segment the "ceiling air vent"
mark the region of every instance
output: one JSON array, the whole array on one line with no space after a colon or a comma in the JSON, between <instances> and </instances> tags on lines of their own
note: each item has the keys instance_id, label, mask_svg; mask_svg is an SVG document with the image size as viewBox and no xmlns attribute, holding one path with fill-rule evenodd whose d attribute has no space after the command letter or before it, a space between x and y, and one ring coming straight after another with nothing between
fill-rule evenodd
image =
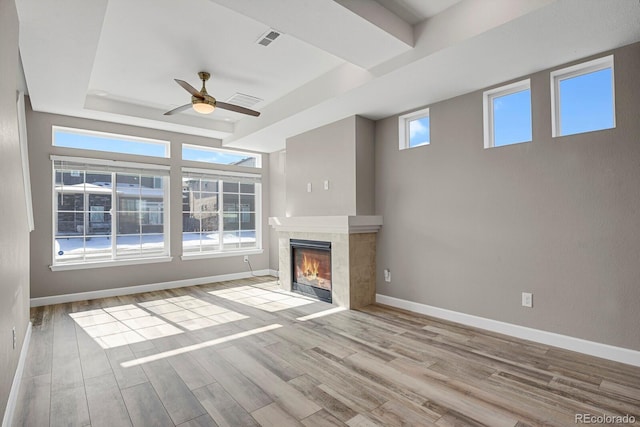
<instances>
[{"instance_id":1,"label":"ceiling air vent","mask_svg":"<svg viewBox=\"0 0 640 427\"><path fill-rule=\"evenodd\" d=\"M281 36L281 33L273 29L270 29L261 36L259 38L256 43L263 46L268 46L280 36Z\"/></svg>"},{"instance_id":2,"label":"ceiling air vent","mask_svg":"<svg viewBox=\"0 0 640 427\"><path fill-rule=\"evenodd\" d=\"M236 93L228 99L227 98L226 102L247 108L251 108L255 106L255 105L263 100L259 98L244 94L240 93Z\"/></svg>"}]
</instances>

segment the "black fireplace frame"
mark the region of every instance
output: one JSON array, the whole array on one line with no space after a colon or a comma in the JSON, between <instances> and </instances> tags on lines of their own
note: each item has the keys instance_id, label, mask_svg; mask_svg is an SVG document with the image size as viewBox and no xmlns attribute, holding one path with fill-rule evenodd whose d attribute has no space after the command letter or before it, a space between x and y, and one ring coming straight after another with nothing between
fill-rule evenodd
<instances>
[{"instance_id":1,"label":"black fireplace frame","mask_svg":"<svg viewBox=\"0 0 640 427\"><path fill-rule=\"evenodd\" d=\"M314 249L327 251L329 254L329 258L331 265L331 269L332 283L333 281L333 268L331 248L331 242L293 239L289 239L290 249L291 267L290 265L292 287L292 291L326 302L332 303L332 290L325 289L305 284L297 283L296 281L295 262L294 249L298 248L303 249ZM333 282L331 286L333 289Z\"/></svg>"}]
</instances>

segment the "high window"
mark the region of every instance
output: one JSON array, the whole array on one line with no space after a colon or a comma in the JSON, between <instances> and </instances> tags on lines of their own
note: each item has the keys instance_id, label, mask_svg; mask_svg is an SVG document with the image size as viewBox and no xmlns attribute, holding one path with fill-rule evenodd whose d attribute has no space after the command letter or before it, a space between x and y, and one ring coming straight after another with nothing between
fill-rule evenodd
<instances>
[{"instance_id":1,"label":"high window","mask_svg":"<svg viewBox=\"0 0 640 427\"><path fill-rule=\"evenodd\" d=\"M550 74L551 82L552 116L552 133L554 137L569 135L611 128L615 128L614 76L613 56L613 55L554 71Z\"/></svg>"},{"instance_id":2,"label":"high window","mask_svg":"<svg viewBox=\"0 0 640 427\"><path fill-rule=\"evenodd\" d=\"M257 168L261 168L261 156L257 155L234 151L218 149L209 147L194 145L182 144L182 156L183 160L195 161L207 163L248 167Z\"/></svg>"},{"instance_id":3,"label":"high window","mask_svg":"<svg viewBox=\"0 0 640 427\"><path fill-rule=\"evenodd\" d=\"M168 167L163 166L67 157L52 156L53 164L54 220L54 249L52 270L73 266L93 266L106 263L138 263L144 260L156 260L169 256L168 231L168 188L169 172Z\"/></svg>"},{"instance_id":4,"label":"high window","mask_svg":"<svg viewBox=\"0 0 640 427\"><path fill-rule=\"evenodd\" d=\"M52 141L54 146L99 151L126 154L131 154L165 158L170 158L169 142L144 138L77 129L55 126L53 128L53 137Z\"/></svg>"},{"instance_id":5,"label":"high window","mask_svg":"<svg viewBox=\"0 0 640 427\"><path fill-rule=\"evenodd\" d=\"M484 148L490 148L532 141L532 133L531 102L530 81L529 79L493 89L484 92L483 97L484 106L483 110L484 124Z\"/></svg>"},{"instance_id":6,"label":"high window","mask_svg":"<svg viewBox=\"0 0 640 427\"><path fill-rule=\"evenodd\" d=\"M429 108L399 116L399 150L430 144L430 123Z\"/></svg>"},{"instance_id":7,"label":"high window","mask_svg":"<svg viewBox=\"0 0 640 427\"><path fill-rule=\"evenodd\" d=\"M183 168L182 179L183 229L183 253L185 257L201 255L212 255L230 252L244 252L261 249L260 234L261 184L260 175L231 172Z\"/></svg>"}]
</instances>

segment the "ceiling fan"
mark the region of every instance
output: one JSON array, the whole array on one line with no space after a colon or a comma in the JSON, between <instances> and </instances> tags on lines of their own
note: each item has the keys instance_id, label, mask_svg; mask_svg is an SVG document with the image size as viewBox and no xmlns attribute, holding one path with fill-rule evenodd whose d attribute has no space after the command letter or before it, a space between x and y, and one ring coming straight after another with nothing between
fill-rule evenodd
<instances>
[{"instance_id":1,"label":"ceiling fan","mask_svg":"<svg viewBox=\"0 0 640 427\"><path fill-rule=\"evenodd\" d=\"M172 115L183 111L191 107L197 112L203 114L209 114L213 112L216 107L227 110L258 117L260 113L250 109L236 105L218 101L212 96L207 93L205 86L205 82L210 78L210 74L207 72L199 72L198 74L202 82L202 89L199 91L188 83L182 80L174 79L178 84L192 95L191 103L178 107L163 114L166 115Z\"/></svg>"}]
</instances>

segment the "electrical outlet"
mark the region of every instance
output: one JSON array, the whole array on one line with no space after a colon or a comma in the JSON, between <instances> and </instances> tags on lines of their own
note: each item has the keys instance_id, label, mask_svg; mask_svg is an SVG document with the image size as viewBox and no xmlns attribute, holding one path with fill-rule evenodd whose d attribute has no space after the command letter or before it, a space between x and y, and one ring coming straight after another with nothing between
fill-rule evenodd
<instances>
[{"instance_id":1,"label":"electrical outlet","mask_svg":"<svg viewBox=\"0 0 640 427\"><path fill-rule=\"evenodd\" d=\"M329 190L329 180L325 180L324 183L324 190Z\"/></svg>"},{"instance_id":2,"label":"electrical outlet","mask_svg":"<svg viewBox=\"0 0 640 427\"><path fill-rule=\"evenodd\" d=\"M391 274L390 269L384 269L384 278L385 282L391 282Z\"/></svg>"},{"instance_id":3,"label":"electrical outlet","mask_svg":"<svg viewBox=\"0 0 640 427\"><path fill-rule=\"evenodd\" d=\"M522 306L530 308L532 308L533 297L532 293L523 292L522 295Z\"/></svg>"},{"instance_id":4,"label":"electrical outlet","mask_svg":"<svg viewBox=\"0 0 640 427\"><path fill-rule=\"evenodd\" d=\"M310 192L308 193L312 192L312 183L308 182L310 183L307 183L307 192Z\"/></svg>"},{"instance_id":5,"label":"electrical outlet","mask_svg":"<svg viewBox=\"0 0 640 427\"><path fill-rule=\"evenodd\" d=\"M243 260L246 264L247 263L249 262L249 258L248 255L245 255Z\"/></svg>"},{"instance_id":6,"label":"electrical outlet","mask_svg":"<svg viewBox=\"0 0 640 427\"><path fill-rule=\"evenodd\" d=\"M16 332L15 325L12 329L12 341L13 349L16 349L17 343Z\"/></svg>"}]
</instances>

